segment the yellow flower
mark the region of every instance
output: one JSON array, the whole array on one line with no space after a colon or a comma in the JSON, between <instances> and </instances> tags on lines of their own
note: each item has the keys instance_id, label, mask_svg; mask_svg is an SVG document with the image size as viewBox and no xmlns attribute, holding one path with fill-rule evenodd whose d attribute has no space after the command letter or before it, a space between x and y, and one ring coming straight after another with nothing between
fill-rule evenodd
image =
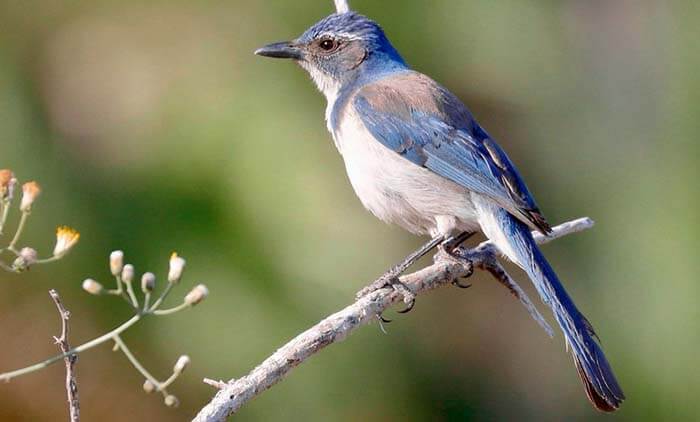
<instances>
[{"instance_id":1,"label":"yellow flower","mask_svg":"<svg viewBox=\"0 0 700 422\"><path fill-rule=\"evenodd\" d=\"M26 183L22 185L23 194L22 199L20 205L20 210L23 212L27 212L31 211L31 207L36 198L38 197L41 192L41 189L37 182L32 181Z\"/></svg>"},{"instance_id":2,"label":"yellow flower","mask_svg":"<svg viewBox=\"0 0 700 422\"><path fill-rule=\"evenodd\" d=\"M54 257L61 257L68 253L73 246L79 241L80 235L78 231L66 226L62 226L57 228L56 239L57 237L56 244L54 250Z\"/></svg>"},{"instance_id":3,"label":"yellow flower","mask_svg":"<svg viewBox=\"0 0 700 422\"><path fill-rule=\"evenodd\" d=\"M12 190L16 181L16 180L12 171L8 169L2 169L0 172L0 199L11 199L12 194Z\"/></svg>"}]
</instances>

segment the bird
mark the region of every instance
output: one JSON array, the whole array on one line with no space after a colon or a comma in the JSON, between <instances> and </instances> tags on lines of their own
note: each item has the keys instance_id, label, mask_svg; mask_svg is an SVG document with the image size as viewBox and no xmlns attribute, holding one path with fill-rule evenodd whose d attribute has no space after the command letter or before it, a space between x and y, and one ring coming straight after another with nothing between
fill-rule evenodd
<instances>
[{"instance_id":1,"label":"bird","mask_svg":"<svg viewBox=\"0 0 700 422\"><path fill-rule=\"evenodd\" d=\"M619 408L625 396L603 352L591 323L579 310L534 240L531 229L548 235L551 228L512 161L492 137L481 127L467 107L450 91L429 77L411 68L392 44L379 24L344 5L316 23L294 40L269 44L255 51L259 56L292 60L306 70L317 87L327 99L325 117L327 128L343 159L350 183L365 208L382 221L397 225L416 235L429 235L431 240L367 289L363 293L392 285L397 288L398 275L421 256L438 246L448 251L473 233L481 232L496 245L502 254L522 269L532 282L543 302L549 306L562 332L589 400L596 409L611 413Z\"/></svg>"}]
</instances>

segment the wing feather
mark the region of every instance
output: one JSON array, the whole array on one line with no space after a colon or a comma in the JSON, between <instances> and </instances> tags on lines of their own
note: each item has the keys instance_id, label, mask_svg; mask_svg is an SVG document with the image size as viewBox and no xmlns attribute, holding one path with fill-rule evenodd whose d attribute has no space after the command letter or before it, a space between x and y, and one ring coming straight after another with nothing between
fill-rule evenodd
<instances>
[{"instance_id":1,"label":"wing feather","mask_svg":"<svg viewBox=\"0 0 700 422\"><path fill-rule=\"evenodd\" d=\"M361 88L352 98L352 105L362 121L375 138L384 145L412 162L454 182L469 190L489 197L520 220L546 234L552 231L517 170L505 153L491 137L476 123L464 105L451 93L427 77L415 72L407 72L401 75L379 80Z\"/></svg>"}]
</instances>

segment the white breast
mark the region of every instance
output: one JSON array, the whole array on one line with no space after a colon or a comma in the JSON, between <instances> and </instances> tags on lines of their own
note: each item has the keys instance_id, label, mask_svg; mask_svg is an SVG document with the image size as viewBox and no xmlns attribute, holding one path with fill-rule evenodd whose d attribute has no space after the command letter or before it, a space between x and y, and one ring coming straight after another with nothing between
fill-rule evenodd
<instances>
[{"instance_id":1,"label":"white breast","mask_svg":"<svg viewBox=\"0 0 700 422\"><path fill-rule=\"evenodd\" d=\"M347 107L339 128L332 133L336 144L343 157L349 179L356 193L365 207L381 220L398 225L415 234L448 234L455 230L465 231L479 228L468 190L413 163L383 145L373 137L351 107Z\"/></svg>"}]
</instances>

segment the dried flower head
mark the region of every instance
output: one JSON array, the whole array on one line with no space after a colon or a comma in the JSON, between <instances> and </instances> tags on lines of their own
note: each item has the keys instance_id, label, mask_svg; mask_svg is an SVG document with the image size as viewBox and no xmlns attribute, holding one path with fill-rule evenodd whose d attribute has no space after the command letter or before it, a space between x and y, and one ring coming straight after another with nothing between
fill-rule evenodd
<instances>
[{"instance_id":1,"label":"dried flower head","mask_svg":"<svg viewBox=\"0 0 700 422\"><path fill-rule=\"evenodd\" d=\"M169 265L168 281L171 283L177 283L180 281L186 263L185 259L179 257L177 253L173 252L170 258Z\"/></svg>"},{"instance_id":2,"label":"dried flower head","mask_svg":"<svg viewBox=\"0 0 700 422\"><path fill-rule=\"evenodd\" d=\"M121 275L121 279L126 283L130 283L132 282L134 278L135 272L134 266L130 264L126 264L123 268Z\"/></svg>"},{"instance_id":3,"label":"dried flower head","mask_svg":"<svg viewBox=\"0 0 700 422\"><path fill-rule=\"evenodd\" d=\"M124 253L120 250L115 250L110 255L110 269L113 276L119 276L122 272L124 264L123 265Z\"/></svg>"},{"instance_id":4,"label":"dried flower head","mask_svg":"<svg viewBox=\"0 0 700 422\"><path fill-rule=\"evenodd\" d=\"M13 184L13 180L16 180L12 171L8 169L2 169L0 172L0 199L6 199L11 198L11 187Z\"/></svg>"},{"instance_id":5,"label":"dried flower head","mask_svg":"<svg viewBox=\"0 0 700 422\"><path fill-rule=\"evenodd\" d=\"M184 302L192 306L196 305L202 301L208 296L209 292L207 287L203 284L199 284L192 289L185 297Z\"/></svg>"},{"instance_id":6,"label":"dried flower head","mask_svg":"<svg viewBox=\"0 0 700 422\"><path fill-rule=\"evenodd\" d=\"M172 408L180 406L179 405L179 400L173 395L167 395L164 400L165 405L168 407L172 407Z\"/></svg>"},{"instance_id":7,"label":"dried flower head","mask_svg":"<svg viewBox=\"0 0 700 422\"><path fill-rule=\"evenodd\" d=\"M38 258L38 254L36 250L30 247L26 247L21 249L16 259L13 264L13 268L19 271L24 271L28 269L31 265L35 264Z\"/></svg>"},{"instance_id":8,"label":"dried flower head","mask_svg":"<svg viewBox=\"0 0 700 422\"><path fill-rule=\"evenodd\" d=\"M153 273L148 272L143 274L141 281L141 287L143 292L145 293L149 293L153 291L155 287L156 277Z\"/></svg>"},{"instance_id":9,"label":"dried flower head","mask_svg":"<svg viewBox=\"0 0 700 422\"><path fill-rule=\"evenodd\" d=\"M22 188L23 194L20 205L20 210L23 212L30 212L32 205L41 192L41 189L37 182L31 181L23 184Z\"/></svg>"},{"instance_id":10,"label":"dried flower head","mask_svg":"<svg viewBox=\"0 0 700 422\"><path fill-rule=\"evenodd\" d=\"M189 365L191 361L188 355L183 355L179 357L174 366L173 371L175 374L179 374L183 372L185 368Z\"/></svg>"},{"instance_id":11,"label":"dried flower head","mask_svg":"<svg viewBox=\"0 0 700 422\"><path fill-rule=\"evenodd\" d=\"M87 292L93 295L99 295L103 293L104 292L104 288L101 283L98 282L92 279L87 279L83 281L82 288Z\"/></svg>"},{"instance_id":12,"label":"dried flower head","mask_svg":"<svg viewBox=\"0 0 700 422\"><path fill-rule=\"evenodd\" d=\"M147 394L152 392L155 391L156 387L150 380L145 380L143 385L143 389Z\"/></svg>"},{"instance_id":13,"label":"dried flower head","mask_svg":"<svg viewBox=\"0 0 700 422\"><path fill-rule=\"evenodd\" d=\"M62 226L57 229L56 237L57 239L53 254L54 256L59 258L63 256L71 250L79 240L80 236L79 232L67 226Z\"/></svg>"}]
</instances>

